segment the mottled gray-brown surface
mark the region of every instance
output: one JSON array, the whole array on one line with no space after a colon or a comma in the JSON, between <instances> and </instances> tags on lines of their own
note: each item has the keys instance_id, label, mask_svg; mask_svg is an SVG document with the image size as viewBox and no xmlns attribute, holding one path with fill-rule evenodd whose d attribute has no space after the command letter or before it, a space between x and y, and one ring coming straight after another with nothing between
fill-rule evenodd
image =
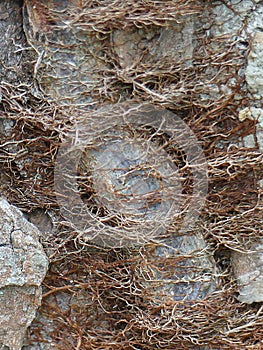
<instances>
[{"instance_id":1,"label":"mottled gray-brown surface","mask_svg":"<svg viewBox=\"0 0 263 350\"><path fill-rule=\"evenodd\" d=\"M37 228L27 221L19 210L7 202L4 198L0 198L0 214L1 218L0 227L0 263L1 267L0 276L0 303L1 307L0 324L0 344L6 345L12 350L19 350L22 346L27 328L31 323L35 316L37 308L41 305L41 285L47 271L48 265L48 261L43 249L39 241L40 233Z\"/></svg>"},{"instance_id":2,"label":"mottled gray-brown surface","mask_svg":"<svg viewBox=\"0 0 263 350\"><path fill-rule=\"evenodd\" d=\"M18 0L9 1L1 0L0 3L0 80L4 81L8 83L17 82L23 80L24 83L30 76L30 69L26 60L26 49L27 45L23 29L22 10L22 1Z\"/></svg>"},{"instance_id":3,"label":"mottled gray-brown surface","mask_svg":"<svg viewBox=\"0 0 263 350\"><path fill-rule=\"evenodd\" d=\"M1 191L23 210L30 211L31 201L34 209L26 215L40 230L53 260L45 285L43 303L29 331L26 349L34 350L141 349L232 349L262 349L262 244L260 240L263 228L262 213L262 151L263 147L262 56L263 4L259 0L195 1L109 1L49 0L42 2L35 0L15 1L0 0L0 75L2 94L0 133L0 167ZM199 225L193 227L190 235L175 236L156 248L132 250L133 253L95 250L81 239L81 235L71 232L71 242L67 229L55 224L54 198L49 199L52 180L45 181L52 172L48 163L55 154L59 143L71 125L101 103L118 103L130 98L171 109L194 129L207 157L209 180L207 200ZM0 344L14 350L21 349L26 329L31 323L41 299L40 285L46 271L46 258L39 241L39 232L25 221L16 209L5 204L9 209L2 212L3 222L0 239L0 259L2 263L0 274ZM32 92L38 100L30 101ZM12 222L20 227L13 231ZM39 162L31 172L37 157Z\"/></svg>"}]
</instances>

